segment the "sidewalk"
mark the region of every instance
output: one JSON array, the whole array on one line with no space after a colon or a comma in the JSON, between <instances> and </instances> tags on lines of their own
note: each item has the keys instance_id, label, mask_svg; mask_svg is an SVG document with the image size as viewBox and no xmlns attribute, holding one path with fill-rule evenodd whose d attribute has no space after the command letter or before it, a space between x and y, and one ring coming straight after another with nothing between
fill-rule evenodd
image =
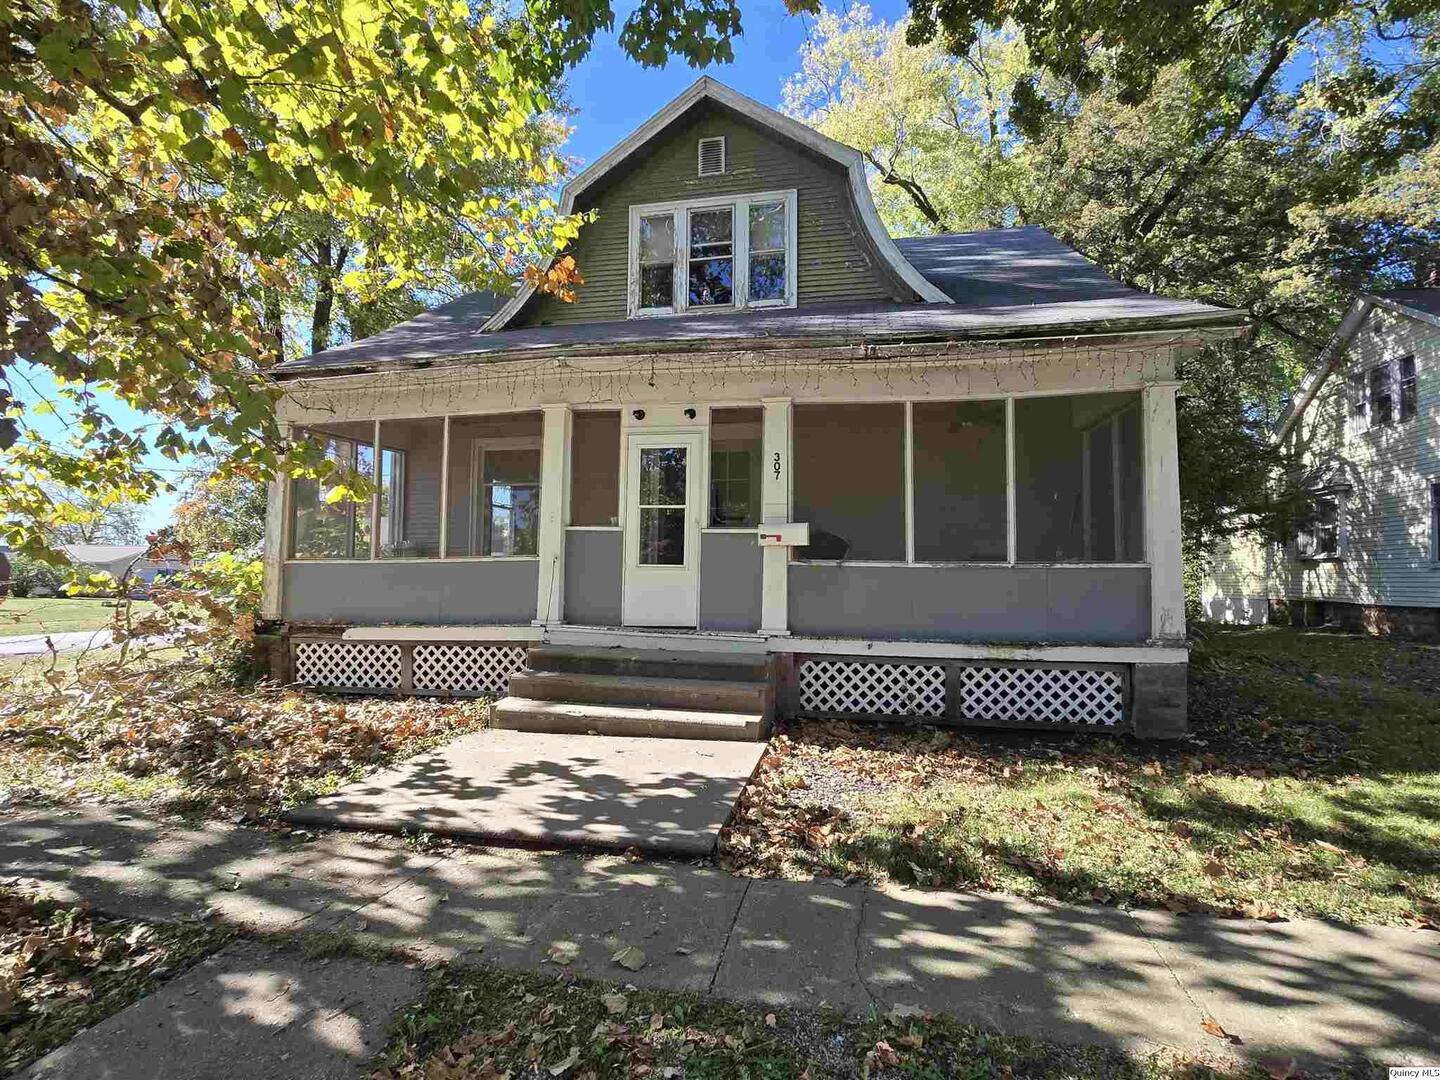
<instances>
[{"instance_id":1,"label":"sidewalk","mask_svg":"<svg viewBox=\"0 0 1440 1080\"><path fill-rule=\"evenodd\" d=\"M60 897L87 900L104 912L153 919L211 912L249 929L285 932L345 931L362 941L405 948L416 956L538 970L556 939L580 944L577 973L650 987L684 989L762 1003L830 1006L850 1010L905 1004L1018 1033L1147 1052L1161 1045L1214 1054L1228 1047L1201 1027L1211 1017L1236 1039L1228 1049L1255 1060L1338 1061L1362 1055L1389 1064L1440 1063L1440 935L1431 932L1302 921L1272 924L1040 903L1002 896L814 883L746 881L708 867L508 850L414 853L395 840L333 833L304 843L216 822L192 827L151 817L85 809L11 814L0 828L0 874L37 879ZM606 937L642 948L647 962L637 973L616 967Z\"/></svg>"},{"instance_id":2,"label":"sidewalk","mask_svg":"<svg viewBox=\"0 0 1440 1080\"><path fill-rule=\"evenodd\" d=\"M59 632L0 637L0 656L16 657L46 654L53 650L61 653L93 649L102 649L110 645L113 638L113 631L107 627L88 630Z\"/></svg>"}]
</instances>

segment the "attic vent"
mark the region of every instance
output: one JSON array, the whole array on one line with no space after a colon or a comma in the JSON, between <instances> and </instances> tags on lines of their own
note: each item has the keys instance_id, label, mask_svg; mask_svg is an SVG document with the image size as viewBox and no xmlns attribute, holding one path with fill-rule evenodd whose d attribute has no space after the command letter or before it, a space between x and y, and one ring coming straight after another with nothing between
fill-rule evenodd
<instances>
[{"instance_id":1,"label":"attic vent","mask_svg":"<svg viewBox=\"0 0 1440 1080\"><path fill-rule=\"evenodd\" d=\"M698 148L698 172L701 177L720 175L725 172L725 140L723 136L699 139Z\"/></svg>"}]
</instances>

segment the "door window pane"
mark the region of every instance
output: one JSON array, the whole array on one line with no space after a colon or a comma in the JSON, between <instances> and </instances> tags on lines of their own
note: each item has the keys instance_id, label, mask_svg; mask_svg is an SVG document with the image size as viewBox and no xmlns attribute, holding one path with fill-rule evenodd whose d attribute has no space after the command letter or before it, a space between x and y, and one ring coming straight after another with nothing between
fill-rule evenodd
<instances>
[{"instance_id":1,"label":"door window pane","mask_svg":"<svg viewBox=\"0 0 1440 1080\"><path fill-rule=\"evenodd\" d=\"M667 508L645 507L640 510L640 541L639 561L641 565L683 565L685 561L685 508Z\"/></svg>"},{"instance_id":2,"label":"door window pane","mask_svg":"<svg viewBox=\"0 0 1440 1080\"><path fill-rule=\"evenodd\" d=\"M688 302L691 307L725 305L733 303L733 209L726 207L712 210L691 211L689 215L690 240L689 251Z\"/></svg>"},{"instance_id":3,"label":"door window pane","mask_svg":"<svg viewBox=\"0 0 1440 1080\"><path fill-rule=\"evenodd\" d=\"M683 447L646 447L640 449L640 480L639 503L643 506L684 506L686 499L686 464L687 450Z\"/></svg>"},{"instance_id":4,"label":"door window pane","mask_svg":"<svg viewBox=\"0 0 1440 1080\"><path fill-rule=\"evenodd\" d=\"M358 480L373 480L374 455L372 422L330 424L326 429L310 429L301 436L315 443L331 467L320 479L296 478L292 485L292 559L368 559L370 555L371 499L367 496L358 501L339 493L340 489L352 490Z\"/></svg>"},{"instance_id":5,"label":"door window pane","mask_svg":"<svg viewBox=\"0 0 1440 1080\"><path fill-rule=\"evenodd\" d=\"M709 523L711 527L749 527L759 525L760 472L762 449L763 410L756 408L720 408L711 411L711 454Z\"/></svg>"},{"instance_id":6,"label":"door window pane","mask_svg":"<svg viewBox=\"0 0 1440 1080\"><path fill-rule=\"evenodd\" d=\"M794 521L810 522L811 544L799 551L801 558L827 560L905 561L906 555L905 530L904 406L898 403L871 405L796 405L793 411L794 471Z\"/></svg>"},{"instance_id":7,"label":"door window pane","mask_svg":"<svg viewBox=\"0 0 1440 1080\"><path fill-rule=\"evenodd\" d=\"M913 408L914 555L921 562L1004 561L1008 558L1005 413L1004 401L984 402L916 403Z\"/></svg>"},{"instance_id":8,"label":"door window pane","mask_svg":"<svg viewBox=\"0 0 1440 1080\"><path fill-rule=\"evenodd\" d=\"M640 308L645 309L669 309L674 303L675 219L673 214L645 216L640 219L639 252L640 276Z\"/></svg>"},{"instance_id":9,"label":"door window pane","mask_svg":"<svg viewBox=\"0 0 1440 1080\"><path fill-rule=\"evenodd\" d=\"M1143 481L1138 394L1122 393L1018 399L1015 404L1015 479L1017 559L1022 562L1140 561L1143 530L1142 493Z\"/></svg>"},{"instance_id":10,"label":"door window pane","mask_svg":"<svg viewBox=\"0 0 1440 1080\"><path fill-rule=\"evenodd\" d=\"M786 242L785 202L751 205L749 212L749 297L750 301L783 300L785 296Z\"/></svg>"}]
</instances>

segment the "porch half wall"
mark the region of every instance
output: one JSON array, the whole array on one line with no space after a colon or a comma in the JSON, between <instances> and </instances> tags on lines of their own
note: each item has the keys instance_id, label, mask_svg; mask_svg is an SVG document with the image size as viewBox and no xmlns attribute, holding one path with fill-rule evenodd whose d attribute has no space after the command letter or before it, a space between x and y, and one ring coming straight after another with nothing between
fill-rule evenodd
<instances>
[{"instance_id":1,"label":"porch half wall","mask_svg":"<svg viewBox=\"0 0 1440 1080\"><path fill-rule=\"evenodd\" d=\"M533 559L508 560L312 562L289 562L284 567L283 618L300 623L390 623L446 625L529 624L536 616L538 561Z\"/></svg>"},{"instance_id":2,"label":"porch half wall","mask_svg":"<svg viewBox=\"0 0 1440 1080\"><path fill-rule=\"evenodd\" d=\"M1143 642L1150 637L1150 568L1146 566L1093 567L1037 566L880 566L795 563L789 567L789 629L796 635L930 641L1106 644Z\"/></svg>"}]
</instances>

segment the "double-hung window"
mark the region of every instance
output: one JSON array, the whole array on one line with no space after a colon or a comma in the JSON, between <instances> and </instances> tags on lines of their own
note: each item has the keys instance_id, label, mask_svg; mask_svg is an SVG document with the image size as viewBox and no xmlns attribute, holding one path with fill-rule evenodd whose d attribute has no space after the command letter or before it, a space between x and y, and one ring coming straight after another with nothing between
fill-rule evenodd
<instances>
[{"instance_id":1,"label":"double-hung window","mask_svg":"<svg viewBox=\"0 0 1440 1080\"><path fill-rule=\"evenodd\" d=\"M676 314L689 311L722 310L796 305L796 192L786 191L746 195L703 198L671 203L638 205L630 207L630 256L628 313L631 317Z\"/></svg>"},{"instance_id":2,"label":"double-hung window","mask_svg":"<svg viewBox=\"0 0 1440 1080\"><path fill-rule=\"evenodd\" d=\"M1416 415L1418 407L1418 379L1414 355L1406 355L1351 372L1348 379L1348 414L1352 430L1358 432L1408 421Z\"/></svg>"},{"instance_id":3,"label":"double-hung window","mask_svg":"<svg viewBox=\"0 0 1440 1080\"><path fill-rule=\"evenodd\" d=\"M1297 553L1301 559L1314 560L1336 559L1340 557L1343 513L1343 492L1319 492L1310 502L1300 520L1296 533Z\"/></svg>"}]
</instances>

